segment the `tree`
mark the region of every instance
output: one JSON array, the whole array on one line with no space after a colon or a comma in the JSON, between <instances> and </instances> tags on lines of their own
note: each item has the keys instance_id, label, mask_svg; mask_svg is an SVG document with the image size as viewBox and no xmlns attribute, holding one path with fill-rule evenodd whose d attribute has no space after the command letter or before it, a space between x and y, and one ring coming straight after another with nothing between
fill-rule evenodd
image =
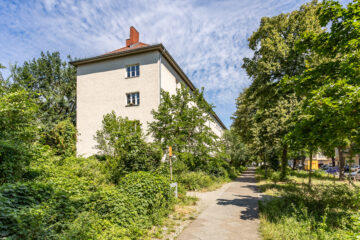
<instances>
[{"instance_id":1,"label":"tree","mask_svg":"<svg viewBox=\"0 0 360 240\"><path fill-rule=\"evenodd\" d=\"M282 176L283 180L286 176L287 162L287 154L288 150L287 146L286 135L294 125L292 114L298 107L299 103L294 95L289 95L286 100L283 96L279 98L276 105L271 108L263 109L260 104L257 103L254 96L249 97L246 89L237 100L237 110L234 115L234 120L233 124L242 138L250 147L254 154L258 155L263 160L264 164L269 160L274 168L276 168L277 156L281 154L282 158Z\"/></svg>"},{"instance_id":2,"label":"tree","mask_svg":"<svg viewBox=\"0 0 360 240\"><path fill-rule=\"evenodd\" d=\"M162 89L161 94L161 102L157 110L152 111L154 121L149 124L149 133L164 150L169 146L172 146L174 152L179 158L183 157L188 163L191 170L208 167L208 161L219 151L219 147L217 143L218 138L210 128L210 123L214 121L211 117L212 107L204 100L203 93L198 91L190 92L191 91L183 85L176 90L176 94L172 95Z\"/></svg>"},{"instance_id":3,"label":"tree","mask_svg":"<svg viewBox=\"0 0 360 240\"><path fill-rule=\"evenodd\" d=\"M315 120L318 126L315 130L311 129L313 137L317 136L320 129L322 139L323 149L327 149L331 146L336 145L338 149L340 158L340 179L344 178L344 168L345 160L343 156L344 149L348 148L352 142L357 142L359 139L360 101L360 92L358 91L360 84L360 29L359 24L360 14L359 10L360 6L360 2L356 1L352 3L348 4L346 8L336 1L324 1L318 12L320 21L322 27L330 26L330 30L321 32L309 30L305 32L297 44L297 49L306 55L306 69L295 76L284 78L284 82L288 87L296 90L298 95L303 95L306 99L303 106L303 114Z\"/></svg>"},{"instance_id":4,"label":"tree","mask_svg":"<svg viewBox=\"0 0 360 240\"><path fill-rule=\"evenodd\" d=\"M318 5L315 1L301 6L300 10L292 12L288 14L283 14L273 17L265 17L261 19L260 27L249 39L249 46L254 52L253 58L244 58L244 62L243 67L252 80L251 86L246 90L246 94L240 98L247 98L254 106L250 116L256 116L258 128L258 137L252 139L261 141L257 145L262 144L266 146L265 140L269 143L268 146L272 146L271 142L277 142L281 148L282 162L282 178L286 177L287 160L288 150L289 147L285 137L289 130L293 119L287 118L298 106L294 101L294 91L287 89L283 89L280 83L285 76L293 76L302 72L305 68L305 61L306 54L296 49L295 45L297 41L305 31L312 30L316 32L322 31L316 13ZM244 126L234 120L234 125L240 132ZM273 152L272 148L261 151L264 156L268 151ZM238 107L239 112L235 114L235 118L239 118L239 114L242 110ZM295 101L298 102L302 99L295 96ZM245 129L254 129L254 123L251 128L245 127ZM278 127L272 130L271 125Z\"/></svg>"},{"instance_id":5,"label":"tree","mask_svg":"<svg viewBox=\"0 0 360 240\"><path fill-rule=\"evenodd\" d=\"M230 157L230 164L235 167L237 168L241 166L246 166L247 163L250 163L250 158L248 150L246 144L242 141L240 136L237 134L233 128L224 132L224 138L226 149L226 151Z\"/></svg>"},{"instance_id":6,"label":"tree","mask_svg":"<svg viewBox=\"0 0 360 240\"><path fill-rule=\"evenodd\" d=\"M67 62L61 60L59 52L50 53L48 52L45 53L41 52L41 56L37 59L33 59L32 61L25 61L22 66L17 65L11 66L11 76L15 85L19 86L34 94L33 95L40 107L39 116L46 130L50 129L59 122L68 118L75 124L76 116L76 69ZM70 55L67 59L71 60Z\"/></svg>"},{"instance_id":7,"label":"tree","mask_svg":"<svg viewBox=\"0 0 360 240\"><path fill-rule=\"evenodd\" d=\"M145 142L140 123L136 120L130 120L127 118L117 117L114 111L105 115L102 124L102 128L96 132L95 140L99 144L95 147L99 150L99 154L106 158L108 168L111 173L111 180L115 183L117 183L121 176L127 173L135 171L148 171L156 169L160 163L162 152L156 145L150 144Z\"/></svg>"},{"instance_id":8,"label":"tree","mask_svg":"<svg viewBox=\"0 0 360 240\"><path fill-rule=\"evenodd\" d=\"M31 159L32 145L35 140L37 131L36 122L37 105L32 101L31 94L24 90L11 88L3 79L0 83L0 183L16 181L16 180L20 179Z\"/></svg>"}]
</instances>

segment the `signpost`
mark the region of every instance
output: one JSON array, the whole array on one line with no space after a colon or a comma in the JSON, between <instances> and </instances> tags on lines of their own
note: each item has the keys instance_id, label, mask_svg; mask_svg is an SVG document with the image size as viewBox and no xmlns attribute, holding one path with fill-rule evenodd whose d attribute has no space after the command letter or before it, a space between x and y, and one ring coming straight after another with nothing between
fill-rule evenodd
<instances>
[{"instance_id":1,"label":"signpost","mask_svg":"<svg viewBox=\"0 0 360 240\"><path fill-rule=\"evenodd\" d=\"M173 180L172 175L172 148L173 147L169 146L169 157L170 171L170 180L172 181Z\"/></svg>"},{"instance_id":2,"label":"signpost","mask_svg":"<svg viewBox=\"0 0 360 240\"><path fill-rule=\"evenodd\" d=\"M169 146L169 157L170 173L170 178L171 182L173 180L172 171L172 156L173 156L172 152L172 148L173 147ZM170 188L175 188L174 192L175 194L176 199L178 196L178 187L176 182L170 184Z\"/></svg>"}]
</instances>

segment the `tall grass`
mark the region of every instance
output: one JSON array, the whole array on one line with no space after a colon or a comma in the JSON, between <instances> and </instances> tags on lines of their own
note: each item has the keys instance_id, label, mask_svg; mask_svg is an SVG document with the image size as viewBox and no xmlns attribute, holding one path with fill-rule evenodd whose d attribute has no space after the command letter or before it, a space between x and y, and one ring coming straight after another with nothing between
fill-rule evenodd
<instances>
[{"instance_id":1,"label":"tall grass","mask_svg":"<svg viewBox=\"0 0 360 240\"><path fill-rule=\"evenodd\" d=\"M274 195L259 203L261 220L261 232L264 239L296 239L300 240L311 239L355 239L360 238L360 188L356 186L352 187L344 183L333 184L327 176L321 173L316 174L317 183L311 187L301 182L308 176L294 172L287 182L279 182L277 177L279 173L271 173L268 179L264 180L264 175L258 170L258 178L263 179L260 183L262 190L270 193Z\"/></svg>"}]
</instances>

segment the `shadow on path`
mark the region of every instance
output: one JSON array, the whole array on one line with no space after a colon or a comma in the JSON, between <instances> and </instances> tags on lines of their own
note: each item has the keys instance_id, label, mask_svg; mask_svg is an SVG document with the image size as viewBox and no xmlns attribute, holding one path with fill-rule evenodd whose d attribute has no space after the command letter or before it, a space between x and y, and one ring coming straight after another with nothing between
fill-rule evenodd
<instances>
[{"instance_id":1,"label":"shadow on path","mask_svg":"<svg viewBox=\"0 0 360 240\"><path fill-rule=\"evenodd\" d=\"M258 219L259 216L258 211L258 197L246 196L235 195L233 196L238 196L241 198L235 198L231 200L225 199L217 199L217 204L220 205L232 205L245 208L245 210L241 211L240 219L247 220L251 220Z\"/></svg>"}]
</instances>

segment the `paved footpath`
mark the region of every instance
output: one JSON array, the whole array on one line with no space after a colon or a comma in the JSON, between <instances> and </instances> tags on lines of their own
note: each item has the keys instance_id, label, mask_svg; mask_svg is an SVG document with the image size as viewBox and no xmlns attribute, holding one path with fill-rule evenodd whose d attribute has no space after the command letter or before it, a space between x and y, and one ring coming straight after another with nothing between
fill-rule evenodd
<instances>
[{"instance_id":1,"label":"paved footpath","mask_svg":"<svg viewBox=\"0 0 360 240\"><path fill-rule=\"evenodd\" d=\"M259 239L258 226L259 228L258 209L259 192L258 192L254 176L255 169L251 168L242 174L242 176L229 184L226 190L222 191L198 217L179 235L178 240L248 240Z\"/></svg>"}]
</instances>

